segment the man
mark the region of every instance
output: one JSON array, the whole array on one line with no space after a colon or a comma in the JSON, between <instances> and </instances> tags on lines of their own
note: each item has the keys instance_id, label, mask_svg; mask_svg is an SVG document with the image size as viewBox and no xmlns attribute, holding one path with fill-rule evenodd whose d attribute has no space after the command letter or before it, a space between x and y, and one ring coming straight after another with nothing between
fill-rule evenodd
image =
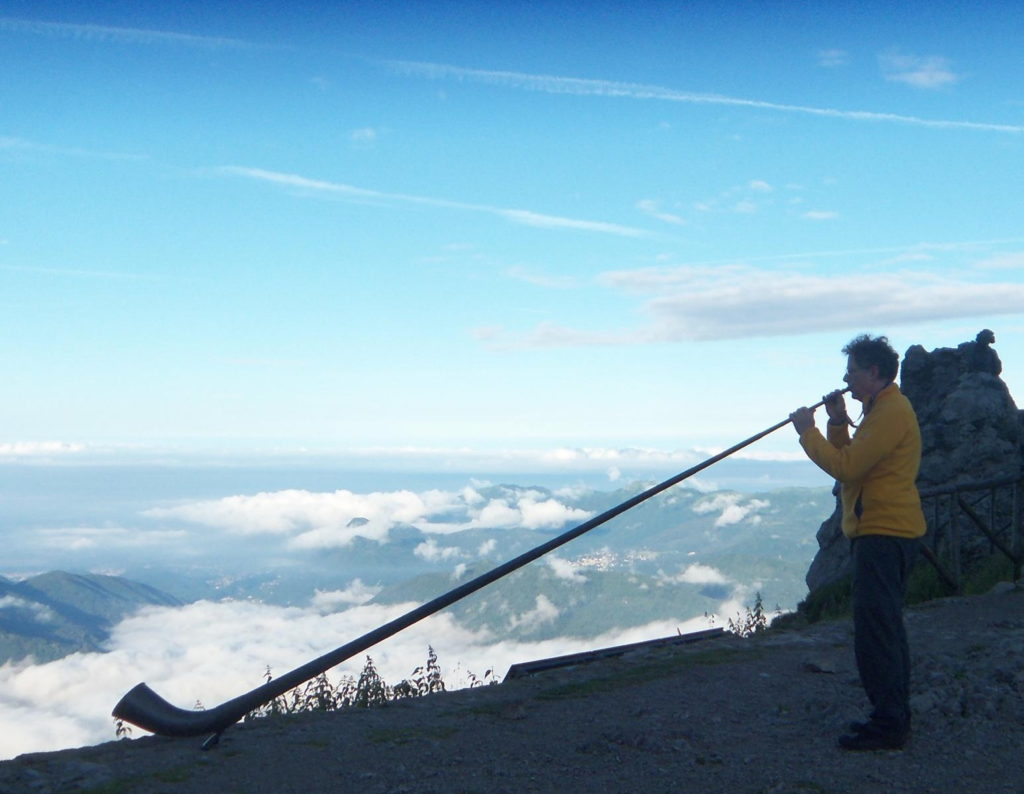
<instances>
[{"instance_id":1,"label":"man","mask_svg":"<svg viewBox=\"0 0 1024 794\"><path fill-rule=\"evenodd\" d=\"M824 399L828 417L827 438L816 429L812 409L800 408L790 416L807 457L841 483L842 530L851 541L853 560L853 613L855 654L860 678L873 709L867 722L850 723L852 733L839 738L839 747L848 750L902 749L909 737L911 717L909 705L910 656L902 613L907 580L926 526L916 485L921 455L921 435L913 407L895 384L900 359L885 337L859 336L852 340L842 351L849 356L845 380L853 398L863 404L863 419L851 439L843 392L833 392Z\"/></svg>"}]
</instances>

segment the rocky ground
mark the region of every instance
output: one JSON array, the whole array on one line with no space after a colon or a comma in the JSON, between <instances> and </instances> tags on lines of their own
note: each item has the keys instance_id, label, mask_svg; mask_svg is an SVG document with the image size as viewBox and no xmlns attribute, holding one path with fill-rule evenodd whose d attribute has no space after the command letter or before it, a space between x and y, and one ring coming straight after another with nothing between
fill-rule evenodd
<instances>
[{"instance_id":1,"label":"rocky ground","mask_svg":"<svg viewBox=\"0 0 1024 794\"><path fill-rule=\"evenodd\" d=\"M848 620L767 633L747 641L731 635L687 646L654 649L493 686L404 701L376 709L266 719L230 728L216 748L201 752L198 740L149 737L60 752L28 755L0 764L0 792L71 792L171 794L206 792L534 792L643 791L752 792L1024 792L1024 592L1005 585L985 596L942 599L907 610L907 623L914 655L914 736L904 751L851 754L837 749L834 742L848 720L864 716L865 703L854 669Z\"/></svg>"}]
</instances>

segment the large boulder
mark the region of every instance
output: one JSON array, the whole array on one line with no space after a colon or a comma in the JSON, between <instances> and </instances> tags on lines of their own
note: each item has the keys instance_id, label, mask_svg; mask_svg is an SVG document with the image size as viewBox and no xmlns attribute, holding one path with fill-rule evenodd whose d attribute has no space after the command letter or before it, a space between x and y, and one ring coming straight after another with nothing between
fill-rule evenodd
<instances>
[{"instance_id":1,"label":"large boulder","mask_svg":"<svg viewBox=\"0 0 1024 794\"><path fill-rule=\"evenodd\" d=\"M995 335L986 328L973 340L952 348L939 348L928 353L920 344L910 347L903 358L900 376L900 388L914 406L922 432L922 463L918 483L922 490L968 484L1017 475L1021 470L1024 433L1024 413L1018 410L1001 376L1002 365L993 346ZM817 534L819 549L805 578L811 593L849 573L849 543L841 533L841 513L837 497L836 510L821 526ZM969 555L978 539L971 533L963 533L964 554Z\"/></svg>"}]
</instances>

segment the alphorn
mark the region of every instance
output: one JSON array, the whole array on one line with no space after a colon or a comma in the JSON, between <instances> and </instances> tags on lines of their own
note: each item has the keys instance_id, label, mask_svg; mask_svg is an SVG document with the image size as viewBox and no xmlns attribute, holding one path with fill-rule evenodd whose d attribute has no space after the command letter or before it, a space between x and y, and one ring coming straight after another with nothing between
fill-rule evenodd
<instances>
[{"instance_id":1,"label":"alphorn","mask_svg":"<svg viewBox=\"0 0 1024 794\"><path fill-rule=\"evenodd\" d=\"M593 518L420 606L376 629L246 693L208 710L188 710L177 707L165 700L144 683L138 684L123 696L111 713L116 718L158 735L186 737L210 734L203 747L213 746L223 731L266 703L404 629L467 596L703 470L790 423L788 418L650 488ZM824 404L823 400L810 407L814 410Z\"/></svg>"}]
</instances>

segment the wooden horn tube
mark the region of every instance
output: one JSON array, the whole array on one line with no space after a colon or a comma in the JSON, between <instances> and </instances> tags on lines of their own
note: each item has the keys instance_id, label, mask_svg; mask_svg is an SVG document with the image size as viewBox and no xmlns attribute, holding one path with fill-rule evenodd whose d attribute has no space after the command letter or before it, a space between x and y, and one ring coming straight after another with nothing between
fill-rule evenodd
<instances>
[{"instance_id":1,"label":"wooden horn tube","mask_svg":"<svg viewBox=\"0 0 1024 794\"><path fill-rule=\"evenodd\" d=\"M143 683L137 685L122 697L112 711L114 717L158 735L186 737L220 733L259 707L404 629L480 589L703 470L789 423L788 418L654 486L589 520L422 605L376 629L246 693L209 710L187 710L172 705ZM824 405L823 399L811 408Z\"/></svg>"}]
</instances>

